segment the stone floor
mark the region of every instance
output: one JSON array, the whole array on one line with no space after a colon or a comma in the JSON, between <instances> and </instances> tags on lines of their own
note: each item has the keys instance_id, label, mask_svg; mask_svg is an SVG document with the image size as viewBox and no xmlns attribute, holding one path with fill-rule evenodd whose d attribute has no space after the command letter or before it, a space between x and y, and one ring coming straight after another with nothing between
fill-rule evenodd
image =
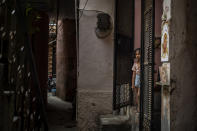
<instances>
[{"instance_id":1,"label":"stone floor","mask_svg":"<svg viewBox=\"0 0 197 131\"><path fill-rule=\"evenodd\" d=\"M67 102L63 101L57 97L55 96L51 96L53 95L49 93L48 96L47 117L48 119L49 131L77 131L76 126L76 122L72 120L72 104Z\"/></svg>"},{"instance_id":2,"label":"stone floor","mask_svg":"<svg viewBox=\"0 0 197 131\"><path fill-rule=\"evenodd\" d=\"M100 124L100 129L103 131L131 131L131 126L129 122L129 116L123 115L114 115L110 114L108 115L101 115L100 118L101 126Z\"/></svg>"}]
</instances>

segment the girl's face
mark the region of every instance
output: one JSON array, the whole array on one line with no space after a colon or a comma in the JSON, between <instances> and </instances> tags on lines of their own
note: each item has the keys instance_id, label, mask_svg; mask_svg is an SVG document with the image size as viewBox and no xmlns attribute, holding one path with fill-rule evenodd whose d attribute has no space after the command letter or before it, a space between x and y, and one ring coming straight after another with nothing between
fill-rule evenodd
<instances>
[{"instance_id":1,"label":"girl's face","mask_svg":"<svg viewBox=\"0 0 197 131\"><path fill-rule=\"evenodd\" d=\"M139 61L140 57L140 53L139 50L137 51L136 52L136 57Z\"/></svg>"}]
</instances>

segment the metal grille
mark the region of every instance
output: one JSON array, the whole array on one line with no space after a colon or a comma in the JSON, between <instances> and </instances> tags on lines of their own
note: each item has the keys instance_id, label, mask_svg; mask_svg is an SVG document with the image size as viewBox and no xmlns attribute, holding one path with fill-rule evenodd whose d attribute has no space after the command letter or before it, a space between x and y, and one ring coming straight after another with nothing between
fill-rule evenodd
<instances>
[{"instance_id":1,"label":"metal grille","mask_svg":"<svg viewBox=\"0 0 197 131\"><path fill-rule=\"evenodd\" d=\"M131 42L132 44L132 39L128 37L123 35L118 34L116 35L115 48L115 65L114 69L115 73L114 78L115 76L114 85L114 92L113 105L114 109L119 109L126 106L131 105L132 100L131 99L131 77L132 54L131 50L132 50ZM130 89L129 87L130 85Z\"/></svg>"},{"instance_id":2,"label":"metal grille","mask_svg":"<svg viewBox=\"0 0 197 131\"><path fill-rule=\"evenodd\" d=\"M141 48L142 46L141 73L141 88L142 86L141 93L141 106L140 129L144 131L151 131L152 127L152 119L153 109L152 111L153 105L153 93L154 69L154 44L154 19L154 0L146 0L142 2L142 44Z\"/></svg>"},{"instance_id":3,"label":"metal grille","mask_svg":"<svg viewBox=\"0 0 197 131\"><path fill-rule=\"evenodd\" d=\"M128 105L129 105L131 100L130 101L131 96L130 98L130 93L131 87L130 89L129 84L124 84L120 85L116 85L116 91L115 95L116 93L115 100L115 109L121 109L119 108L124 107Z\"/></svg>"},{"instance_id":4,"label":"metal grille","mask_svg":"<svg viewBox=\"0 0 197 131\"><path fill-rule=\"evenodd\" d=\"M45 128L43 128L47 131L46 120L44 116L42 98L38 88L36 88L35 75L32 70L31 56L27 53L29 52L27 44L29 44L28 39L21 27L26 26L24 25L28 23L21 23L17 20L23 18L18 16L22 13L19 11L20 7L16 4L19 4L17 0L0 0L0 6L1 20L4 21L0 23L1 29L0 33L1 45L7 45L7 53L6 58L8 62L7 67L8 65L8 87L1 92L1 97L7 98L9 101L10 107L9 111L4 111L8 114L3 114L10 118L6 122L6 126L1 130L26 131L40 131L44 124ZM5 47L2 47L1 50L5 50ZM3 105L6 106L8 105Z\"/></svg>"}]
</instances>

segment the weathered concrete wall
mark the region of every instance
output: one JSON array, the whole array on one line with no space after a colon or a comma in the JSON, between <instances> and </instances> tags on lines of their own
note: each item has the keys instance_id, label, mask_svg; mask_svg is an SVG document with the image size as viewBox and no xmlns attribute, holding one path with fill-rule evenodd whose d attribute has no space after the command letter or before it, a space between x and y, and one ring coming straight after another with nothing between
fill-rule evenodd
<instances>
[{"instance_id":1,"label":"weathered concrete wall","mask_svg":"<svg viewBox=\"0 0 197 131\"><path fill-rule=\"evenodd\" d=\"M175 81L172 86L176 88L174 90L171 94L171 131L196 131L197 129L196 120L197 122L197 87L196 89L197 81L197 36L196 38L197 30L197 10L196 6L197 2L196 0L172 0L172 17L170 29L171 31L170 38L171 42L170 47L170 51L171 73L171 80Z\"/></svg>"},{"instance_id":2,"label":"weathered concrete wall","mask_svg":"<svg viewBox=\"0 0 197 131\"><path fill-rule=\"evenodd\" d=\"M78 88L77 109L78 115L77 113L78 124L79 130L85 131L89 130L94 131L98 125L99 115L106 114L112 112L112 101L113 79L113 32L107 37L103 39L98 39L95 33L95 29L97 20L97 11L84 11L79 21L79 65L78 69L79 73L78 80ZM102 11L107 13L111 16L113 21L114 4L114 0L92 0L87 3L85 10L97 10ZM83 8L86 0L81 0L80 4L80 8Z\"/></svg>"},{"instance_id":3,"label":"weathered concrete wall","mask_svg":"<svg viewBox=\"0 0 197 131\"><path fill-rule=\"evenodd\" d=\"M99 117L100 115L109 114L112 112L112 93L110 92L97 91L91 92L93 91L80 91L78 94L78 125L79 131L98 131L99 121Z\"/></svg>"},{"instance_id":4,"label":"weathered concrete wall","mask_svg":"<svg viewBox=\"0 0 197 131\"><path fill-rule=\"evenodd\" d=\"M76 63L77 63L76 58L76 35L75 20L63 19L65 20L59 20L58 25L59 26L58 31L57 44L56 55L57 53L56 60L57 65L56 72L56 80L57 80L56 84L57 92L57 96L64 100L71 101L73 99L76 87Z\"/></svg>"}]
</instances>

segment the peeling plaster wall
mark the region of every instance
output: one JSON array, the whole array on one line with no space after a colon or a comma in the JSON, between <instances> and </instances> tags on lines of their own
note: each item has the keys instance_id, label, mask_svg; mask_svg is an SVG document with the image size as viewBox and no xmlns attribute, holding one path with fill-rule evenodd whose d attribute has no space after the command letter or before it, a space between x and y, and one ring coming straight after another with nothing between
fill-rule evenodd
<instances>
[{"instance_id":1,"label":"peeling plaster wall","mask_svg":"<svg viewBox=\"0 0 197 131\"><path fill-rule=\"evenodd\" d=\"M197 122L197 64L197 36L196 38L197 30L197 7L196 9L197 1L195 0L172 0L172 17L170 29L171 30L170 39L171 40L170 45L170 51L171 73L171 80L176 81L172 83L172 87L175 87L174 91L172 91L171 96L171 131L196 131L197 129L196 120Z\"/></svg>"},{"instance_id":2,"label":"peeling plaster wall","mask_svg":"<svg viewBox=\"0 0 197 131\"><path fill-rule=\"evenodd\" d=\"M97 20L97 11L84 11L82 16L80 17L79 24L79 65L78 69L79 73L78 80L78 90L77 101L78 105L77 109L78 115L77 113L78 124L79 130L85 131L89 130L96 131L98 126L99 115L107 114L112 112L112 101L113 79L113 47L114 49L113 30L109 36L103 39L98 39L95 33L95 29ZM85 10L97 10L102 11L107 13L111 16L113 21L114 9L114 0L92 0L87 3ZM83 8L86 0L80 0L80 8Z\"/></svg>"}]
</instances>

